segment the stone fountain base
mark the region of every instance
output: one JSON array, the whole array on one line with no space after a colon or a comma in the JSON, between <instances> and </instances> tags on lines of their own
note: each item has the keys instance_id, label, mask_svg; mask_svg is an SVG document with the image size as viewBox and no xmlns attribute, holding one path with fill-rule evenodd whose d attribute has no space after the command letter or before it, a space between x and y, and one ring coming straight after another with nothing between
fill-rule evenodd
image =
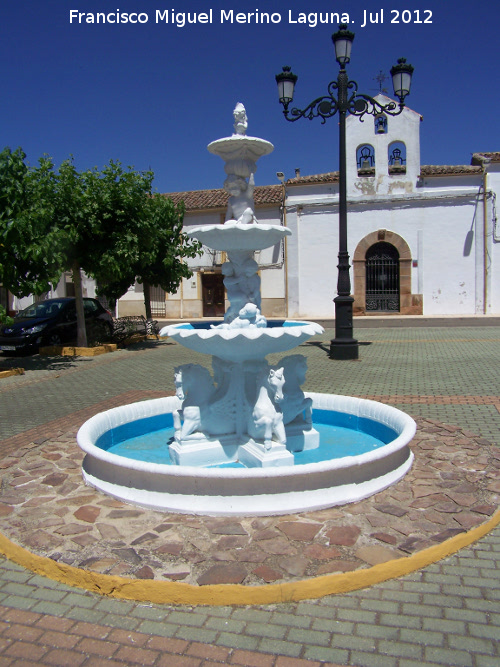
<instances>
[{"instance_id":1,"label":"stone fountain base","mask_svg":"<svg viewBox=\"0 0 500 667\"><path fill-rule=\"evenodd\" d=\"M228 463L237 460L239 446L237 442L234 442L234 436L220 436L216 438L200 437L193 435L183 440L183 443L176 442L172 443L169 448L170 458L175 465L190 466L201 466L203 467Z\"/></svg>"},{"instance_id":2,"label":"stone fountain base","mask_svg":"<svg viewBox=\"0 0 500 667\"><path fill-rule=\"evenodd\" d=\"M249 468L263 468L279 466L290 466L294 464L293 454L289 451L286 446L280 443L273 443L273 446L268 450L260 443L251 440L239 448L238 458L243 464Z\"/></svg>"},{"instance_id":3,"label":"stone fountain base","mask_svg":"<svg viewBox=\"0 0 500 667\"><path fill-rule=\"evenodd\" d=\"M203 467L218 465L239 461L249 468L254 467L265 467L285 465L294 465L294 460L292 452L296 452L313 449L319 447L319 432L313 427L306 429L300 426L291 425L286 427L287 442L286 446L276 442L268 449L251 438L243 438L235 443L235 435L212 437L207 437L196 434L187 437L181 442L174 442L169 446L170 460L177 465Z\"/></svg>"}]
</instances>

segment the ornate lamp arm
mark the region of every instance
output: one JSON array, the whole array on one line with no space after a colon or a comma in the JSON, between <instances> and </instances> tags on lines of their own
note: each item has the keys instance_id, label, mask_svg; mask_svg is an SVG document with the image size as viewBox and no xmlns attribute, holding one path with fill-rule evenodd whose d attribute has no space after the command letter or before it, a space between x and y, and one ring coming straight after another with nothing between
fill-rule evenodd
<instances>
[{"instance_id":1,"label":"ornate lamp arm","mask_svg":"<svg viewBox=\"0 0 500 667\"><path fill-rule=\"evenodd\" d=\"M358 117L363 123L363 116L367 114L373 116L377 116L383 113L393 116L400 115L405 107L404 101L400 101L398 105L395 101L391 101L387 104L382 104L370 96L362 94L356 94L350 98L349 113Z\"/></svg>"},{"instance_id":2,"label":"ornate lamp arm","mask_svg":"<svg viewBox=\"0 0 500 667\"><path fill-rule=\"evenodd\" d=\"M285 108L283 111L286 120L293 123L301 118L306 118L310 120L316 117L320 117L323 125L326 121L326 119L335 115L338 110L338 104L335 98L328 96L323 96L310 103L305 109L301 109L294 107L291 109Z\"/></svg>"},{"instance_id":3,"label":"ornate lamp arm","mask_svg":"<svg viewBox=\"0 0 500 667\"><path fill-rule=\"evenodd\" d=\"M322 125L341 110L357 117L363 122L363 116L367 114L374 116L384 113L393 116L401 114L405 106L404 101L400 101L398 106L393 100L384 105L371 97L357 92L358 86L356 82L348 79L345 70L340 70L338 79L329 83L328 88L328 95L320 97L311 102L306 108L300 109L296 107L288 108L288 104L284 105L283 113L287 121L294 122L302 118L312 120L317 117L321 118ZM337 96L334 91L338 91Z\"/></svg>"},{"instance_id":4,"label":"ornate lamp arm","mask_svg":"<svg viewBox=\"0 0 500 667\"><path fill-rule=\"evenodd\" d=\"M357 87L355 82L347 80L347 76L340 76L345 73L345 70L340 70L338 79L329 83L328 88L328 95L322 96L311 102L304 110L294 107L289 111L288 104L284 105L284 112L285 118L292 123L301 118L306 118L310 120L316 117L320 118L323 125L329 117L330 118L337 114L337 112L348 110L343 108L346 104L346 94L348 89L354 88L354 94L350 97L354 97ZM335 94L336 90L339 93Z\"/></svg>"}]
</instances>

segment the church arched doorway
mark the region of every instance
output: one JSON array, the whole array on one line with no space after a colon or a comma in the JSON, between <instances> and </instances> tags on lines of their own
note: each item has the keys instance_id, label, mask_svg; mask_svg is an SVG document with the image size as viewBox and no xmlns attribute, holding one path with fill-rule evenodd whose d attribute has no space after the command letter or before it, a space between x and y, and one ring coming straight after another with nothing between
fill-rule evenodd
<instances>
[{"instance_id":1,"label":"church arched doorway","mask_svg":"<svg viewBox=\"0 0 500 667\"><path fill-rule=\"evenodd\" d=\"M400 310L400 272L399 251L391 244L383 241L374 244L367 250L365 258L366 282L366 311L392 312Z\"/></svg>"}]
</instances>

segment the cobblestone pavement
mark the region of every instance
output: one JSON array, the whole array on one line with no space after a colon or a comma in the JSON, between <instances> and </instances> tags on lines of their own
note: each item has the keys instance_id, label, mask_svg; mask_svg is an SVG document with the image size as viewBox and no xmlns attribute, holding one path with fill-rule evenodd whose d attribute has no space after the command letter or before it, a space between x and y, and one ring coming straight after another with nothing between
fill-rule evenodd
<instances>
[{"instance_id":1,"label":"cobblestone pavement","mask_svg":"<svg viewBox=\"0 0 500 667\"><path fill-rule=\"evenodd\" d=\"M500 665L500 531L499 527L472 546L415 573L359 591L303 602L247 607L192 607L148 604L106 598L46 579L0 558L0 665L146 665L191 666L224 664L278 667L303 667L322 664L395 667L436 665L495 666ZM325 351L334 332L328 331L296 350L309 358L307 389L375 398L440 425L455 425L479 441L500 445L499 327L454 327L452 320L446 328L359 329L360 361L344 362L328 360ZM29 445L41 446L57 422L61 436L77 427L99 402L122 402L124 394L171 392L174 366L188 362L206 363L207 359L169 341L158 344L150 343L92 359L65 360L41 357L0 359L0 366L24 366L27 374L0 380L0 460ZM381 532L392 532L389 524L376 528Z\"/></svg>"},{"instance_id":2,"label":"cobblestone pavement","mask_svg":"<svg viewBox=\"0 0 500 667\"><path fill-rule=\"evenodd\" d=\"M417 416L417 432L411 444L415 460L410 470L400 482L362 501L344 506L275 517L229 517L187 516L132 507L84 485L81 472L83 453L76 443L76 430L60 430L61 420L50 423L53 430L43 442L26 444L0 461L3 478L0 494L0 512L3 534L12 541L41 556L88 571L141 579L170 580L202 586L209 584L242 584L246 586L300 581L335 572L352 572L421 551L487 522L499 505L500 449L466 430ZM131 394L124 394L123 403L130 403Z\"/></svg>"}]
</instances>

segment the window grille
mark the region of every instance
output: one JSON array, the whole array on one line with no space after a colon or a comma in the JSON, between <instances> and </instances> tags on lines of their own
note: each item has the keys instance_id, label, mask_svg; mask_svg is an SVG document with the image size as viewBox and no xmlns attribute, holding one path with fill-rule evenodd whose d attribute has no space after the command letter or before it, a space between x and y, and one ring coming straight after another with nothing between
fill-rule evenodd
<instances>
[{"instance_id":1,"label":"window grille","mask_svg":"<svg viewBox=\"0 0 500 667\"><path fill-rule=\"evenodd\" d=\"M165 290L158 286L150 286L150 297L151 313L152 317L166 317L166 295Z\"/></svg>"}]
</instances>

